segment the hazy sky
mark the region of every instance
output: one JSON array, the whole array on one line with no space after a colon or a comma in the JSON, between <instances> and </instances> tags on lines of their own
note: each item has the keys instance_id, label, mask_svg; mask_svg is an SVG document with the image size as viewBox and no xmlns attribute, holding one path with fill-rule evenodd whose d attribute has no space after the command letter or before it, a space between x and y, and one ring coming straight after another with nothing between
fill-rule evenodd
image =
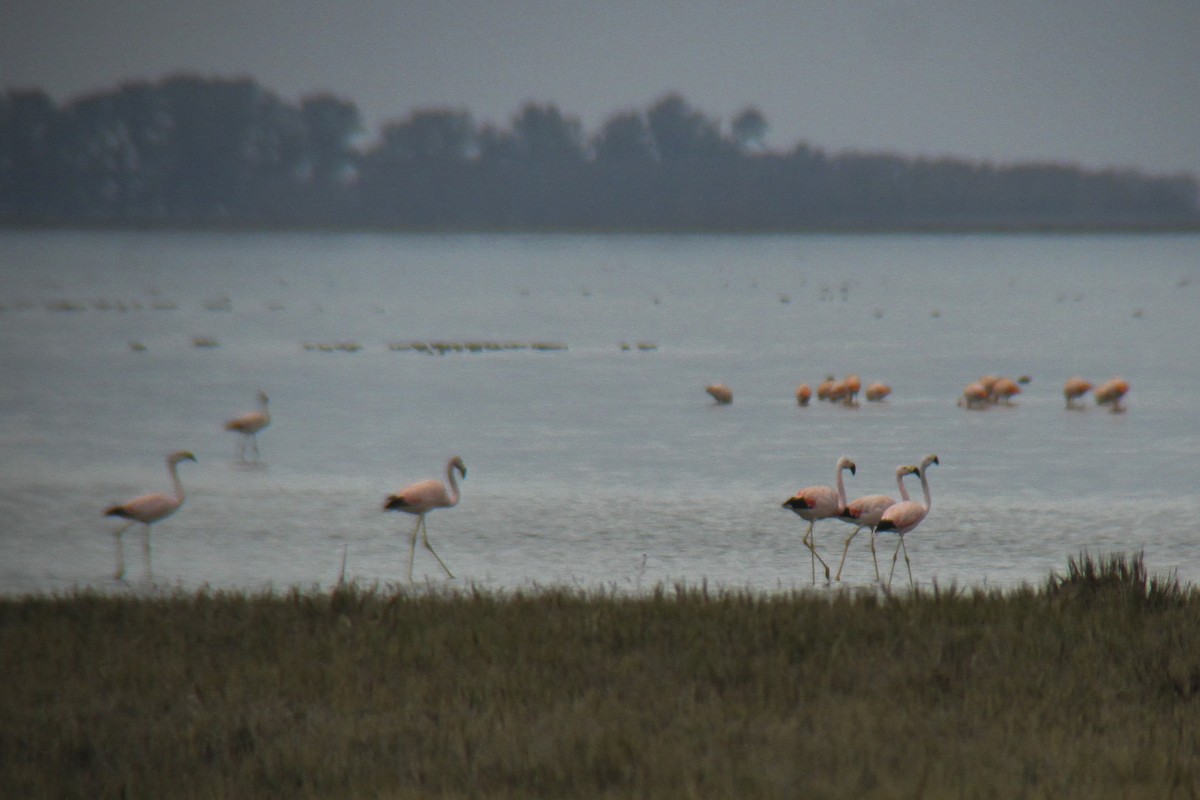
<instances>
[{"instance_id":1,"label":"hazy sky","mask_svg":"<svg viewBox=\"0 0 1200 800\"><path fill-rule=\"evenodd\" d=\"M749 104L761 109L769 123L768 144L784 150L801 140L832 152L854 149L1011 162L1033 160L1200 175L1200 0L782 0L621 2L614 0L211 0L177 3L170 0L0 0L0 88L43 87L59 101L135 78L155 80L180 71L215 77L249 76L290 102L315 91L331 91L358 104L373 138L382 122L430 105L468 110L476 119L505 125L524 102L555 103L592 133L616 111L643 110L667 92L678 91L696 108L725 123Z\"/></svg>"}]
</instances>

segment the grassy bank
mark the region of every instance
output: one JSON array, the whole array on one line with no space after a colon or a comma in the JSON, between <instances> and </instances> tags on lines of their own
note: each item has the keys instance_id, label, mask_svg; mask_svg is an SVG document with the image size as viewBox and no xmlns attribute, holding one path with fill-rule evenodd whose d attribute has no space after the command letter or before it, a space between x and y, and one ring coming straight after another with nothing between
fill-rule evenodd
<instances>
[{"instance_id":1,"label":"grassy bank","mask_svg":"<svg viewBox=\"0 0 1200 800\"><path fill-rule=\"evenodd\" d=\"M1149 578L1140 559L1080 559L1043 586L1008 592L942 592L900 597L804 594L770 595L669 587L640 598L556 590L522 593L395 593L357 589L269 596L225 593L148 597L91 595L0 599L0 796L9 797L782 797L1196 797L1200 790L1200 595L1172 580Z\"/></svg>"}]
</instances>

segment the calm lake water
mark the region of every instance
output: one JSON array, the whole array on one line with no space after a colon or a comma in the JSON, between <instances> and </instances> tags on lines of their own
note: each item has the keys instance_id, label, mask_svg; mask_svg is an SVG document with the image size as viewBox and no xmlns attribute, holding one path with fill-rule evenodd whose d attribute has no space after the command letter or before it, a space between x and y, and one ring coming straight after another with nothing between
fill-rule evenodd
<instances>
[{"instance_id":1,"label":"calm lake water","mask_svg":"<svg viewBox=\"0 0 1200 800\"><path fill-rule=\"evenodd\" d=\"M347 577L381 585L404 581L412 516L382 512L383 497L406 483L443 474L446 459L459 453L469 468L460 505L428 516L431 541L458 578L447 582L431 555L417 548L415 576L423 584L516 589L557 585L635 591L675 582L767 590L810 586L810 558L800 543L805 524L780 504L802 485L830 484L839 455L858 462L847 495L894 493L894 468L934 452L932 512L906 542L920 585L1001 586L1040 582L1078 553L1143 552L1151 572L1200 580L1200 235L949 235L645 236L51 232L3 232L0 243L0 593L158 587L259 589L334 585L345 553ZM127 581L113 580L115 520L101 516L106 505L169 486L164 457L184 447L199 458L179 468L188 497L181 511L153 527L153 585L145 574L137 529L126 535ZM886 404L796 406L794 387L851 372L894 388ZM1132 383L1125 413L1064 410L1061 383L1076 373L1097 382L1119 374ZM966 383L988 373L1032 377L1015 407L966 412L954 402ZM270 394L273 423L260 437L261 466L239 465L225 419L252 409L259 388ZM566 350L427 354L388 347L413 341L563 343ZM848 587L869 586L875 578L865 533L853 545L843 578ZM829 520L816 525L818 549L836 565L849 525ZM702 387L720 380L734 388L733 405L715 406ZM880 536L880 560L886 574L896 537ZM357 352L317 347L355 342Z\"/></svg>"}]
</instances>

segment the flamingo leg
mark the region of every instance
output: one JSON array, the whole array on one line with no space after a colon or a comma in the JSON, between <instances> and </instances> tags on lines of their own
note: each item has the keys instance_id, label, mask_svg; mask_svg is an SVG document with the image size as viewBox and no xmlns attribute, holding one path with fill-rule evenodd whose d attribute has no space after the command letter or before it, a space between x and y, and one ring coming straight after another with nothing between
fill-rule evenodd
<instances>
[{"instance_id":1,"label":"flamingo leg","mask_svg":"<svg viewBox=\"0 0 1200 800\"><path fill-rule=\"evenodd\" d=\"M829 581L830 575L830 569L826 563L817 552L815 548L815 539L813 535L815 520L811 522L807 532L802 542L805 546L809 548L812 556L812 582L815 586L815 565L816 561L820 561L825 571L826 580Z\"/></svg>"},{"instance_id":2,"label":"flamingo leg","mask_svg":"<svg viewBox=\"0 0 1200 800\"><path fill-rule=\"evenodd\" d=\"M151 553L150 534L150 526L147 524L143 524L143 533L142 546L145 564L147 579L152 581Z\"/></svg>"},{"instance_id":3,"label":"flamingo leg","mask_svg":"<svg viewBox=\"0 0 1200 800\"><path fill-rule=\"evenodd\" d=\"M413 565L415 553L415 549L418 533L424 519L424 515L419 515L410 537L410 555L408 567L408 579L411 584L412 581Z\"/></svg>"},{"instance_id":4,"label":"flamingo leg","mask_svg":"<svg viewBox=\"0 0 1200 800\"><path fill-rule=\"evenodd\" d=\"M876 581L881 583L881 579L878 567L876 552L876 536L877 532L874 527L871 532L871 550L873 561L875 567Z\"/></svg>"},{"instance_id":5,"label":"flamingo leg","mask_svg":"<svg viewBox=\"0 0 1200 800\"><path fill-rule=\"evenodd\" d=\"M117 558L117 564L113 579L122 580L125 572L125 565L122 542L122 535L133 523L132 519L114 532L114 536Z\"/></svg>"},{"instance_id":6,"label":"flamingo leg","mask_svg":"<svg viewBox=\"0 0 1200 800\"><path fill-rule=\"evenodd\" d=\"M915 590L915 585L912 574L910 561L907 552L903 537L901 537L901 544L904 554L910 580L910 590Z\"/></svg>"},{"instance_id":7,"label":"flamingo leg","mask_svg":"<svg viewBox=\"0 0 1200 800\"><path fill-rule=\"evenodd\" d=\"M454 576L442 560L434 550L428 538L427 529L427 525L423 525L423 544L435 558L442 567L449 578L453 579Z\"/></svg>"},{"instance_id":8,"label":"flamingo leg","mask_svg":"<svg viewBox=\"0 0 1200 800\"><path fill-rule=\"evenodd\" d=\"M251 444L253 449L254 461L257 462L260 460L260 455L257 443L257 439L256 434L252 434L250 437Z\"/></svg>"},{"instance_id":9,"label":"flamingo leg","mask_svg":"<svg viewBox=\"0 0 1200 800\"><path fill-rule=\"evenodd\" d=\"M903 545L903 535L900 535L900 541L896 548L893 556L891 570L889 573L888 589L890 590L895 567L900 550Z\"/></svg>"},{"instance_id":10,"label":"flamingo leg","mask_svg":"<svg viewBox=\"0 0 1200 800\"><path fill-rule=\"evenodd\" d=\"M842 572L851 542L864 527L860 525L854 531L845 541L845 545L842 558L834 580L840 582Z\"/></svg>"}]
</instances>

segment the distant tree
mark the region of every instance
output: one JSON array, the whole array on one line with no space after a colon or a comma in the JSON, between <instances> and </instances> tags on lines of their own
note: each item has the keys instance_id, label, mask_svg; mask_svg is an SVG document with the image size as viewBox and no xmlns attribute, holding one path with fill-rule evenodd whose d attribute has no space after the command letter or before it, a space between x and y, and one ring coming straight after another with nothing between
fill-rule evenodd
<instances>
[{"instance_id":1,"label":"distant tree","mask_svg":"<svg viewBox=\"0 0 1200 800\"><path fill-rule=\"evenodd\" d=\"M740 150L761 149L765 148L765 138L768 128L766 117L756 108L750 107L745 109L735 116L731 123L731 130L734 141Z\"/></svg>"},{"instance_id":2,"label":"distant tree","mask_svg":"<svg viewBox=\"0 0 1200 800\"><path fill-rule=\"evenodd\" d=\"M714 157L722 152L723 146L718 124L694 109L679 94L670 94L658 101L648 111L646 116L658 158L665 163Z\"/></svg>"},{"instance_id":3,"label":"distant tree","mask_svg":"<svg viewBox=\"0 0 1200 800\"><path fill-rule=\"evenodd\" d=\"M476 129L468 112L445 109L424 109L413 112L408 118L384 125L380 144L365 153L362 161L361 200L364 215L373 221L427 226L464 224L476 203L477 190L469 184L474 167L469 161L476 149Z\"/></svg>"},{"instance_id":4,"label":"distant tree","mask_svg":"<svg viewBox=\"0 0 1200 800\"><path fill-rule=\"evenodd\" d=\"M0 107L0 206L10 215L30 219L53 219L60 215L62 195L70 189L60 182L63 177L60 148L56 139L61 116L50 97L42 90L8 90Z\"/></svg>"}]
</instances>

